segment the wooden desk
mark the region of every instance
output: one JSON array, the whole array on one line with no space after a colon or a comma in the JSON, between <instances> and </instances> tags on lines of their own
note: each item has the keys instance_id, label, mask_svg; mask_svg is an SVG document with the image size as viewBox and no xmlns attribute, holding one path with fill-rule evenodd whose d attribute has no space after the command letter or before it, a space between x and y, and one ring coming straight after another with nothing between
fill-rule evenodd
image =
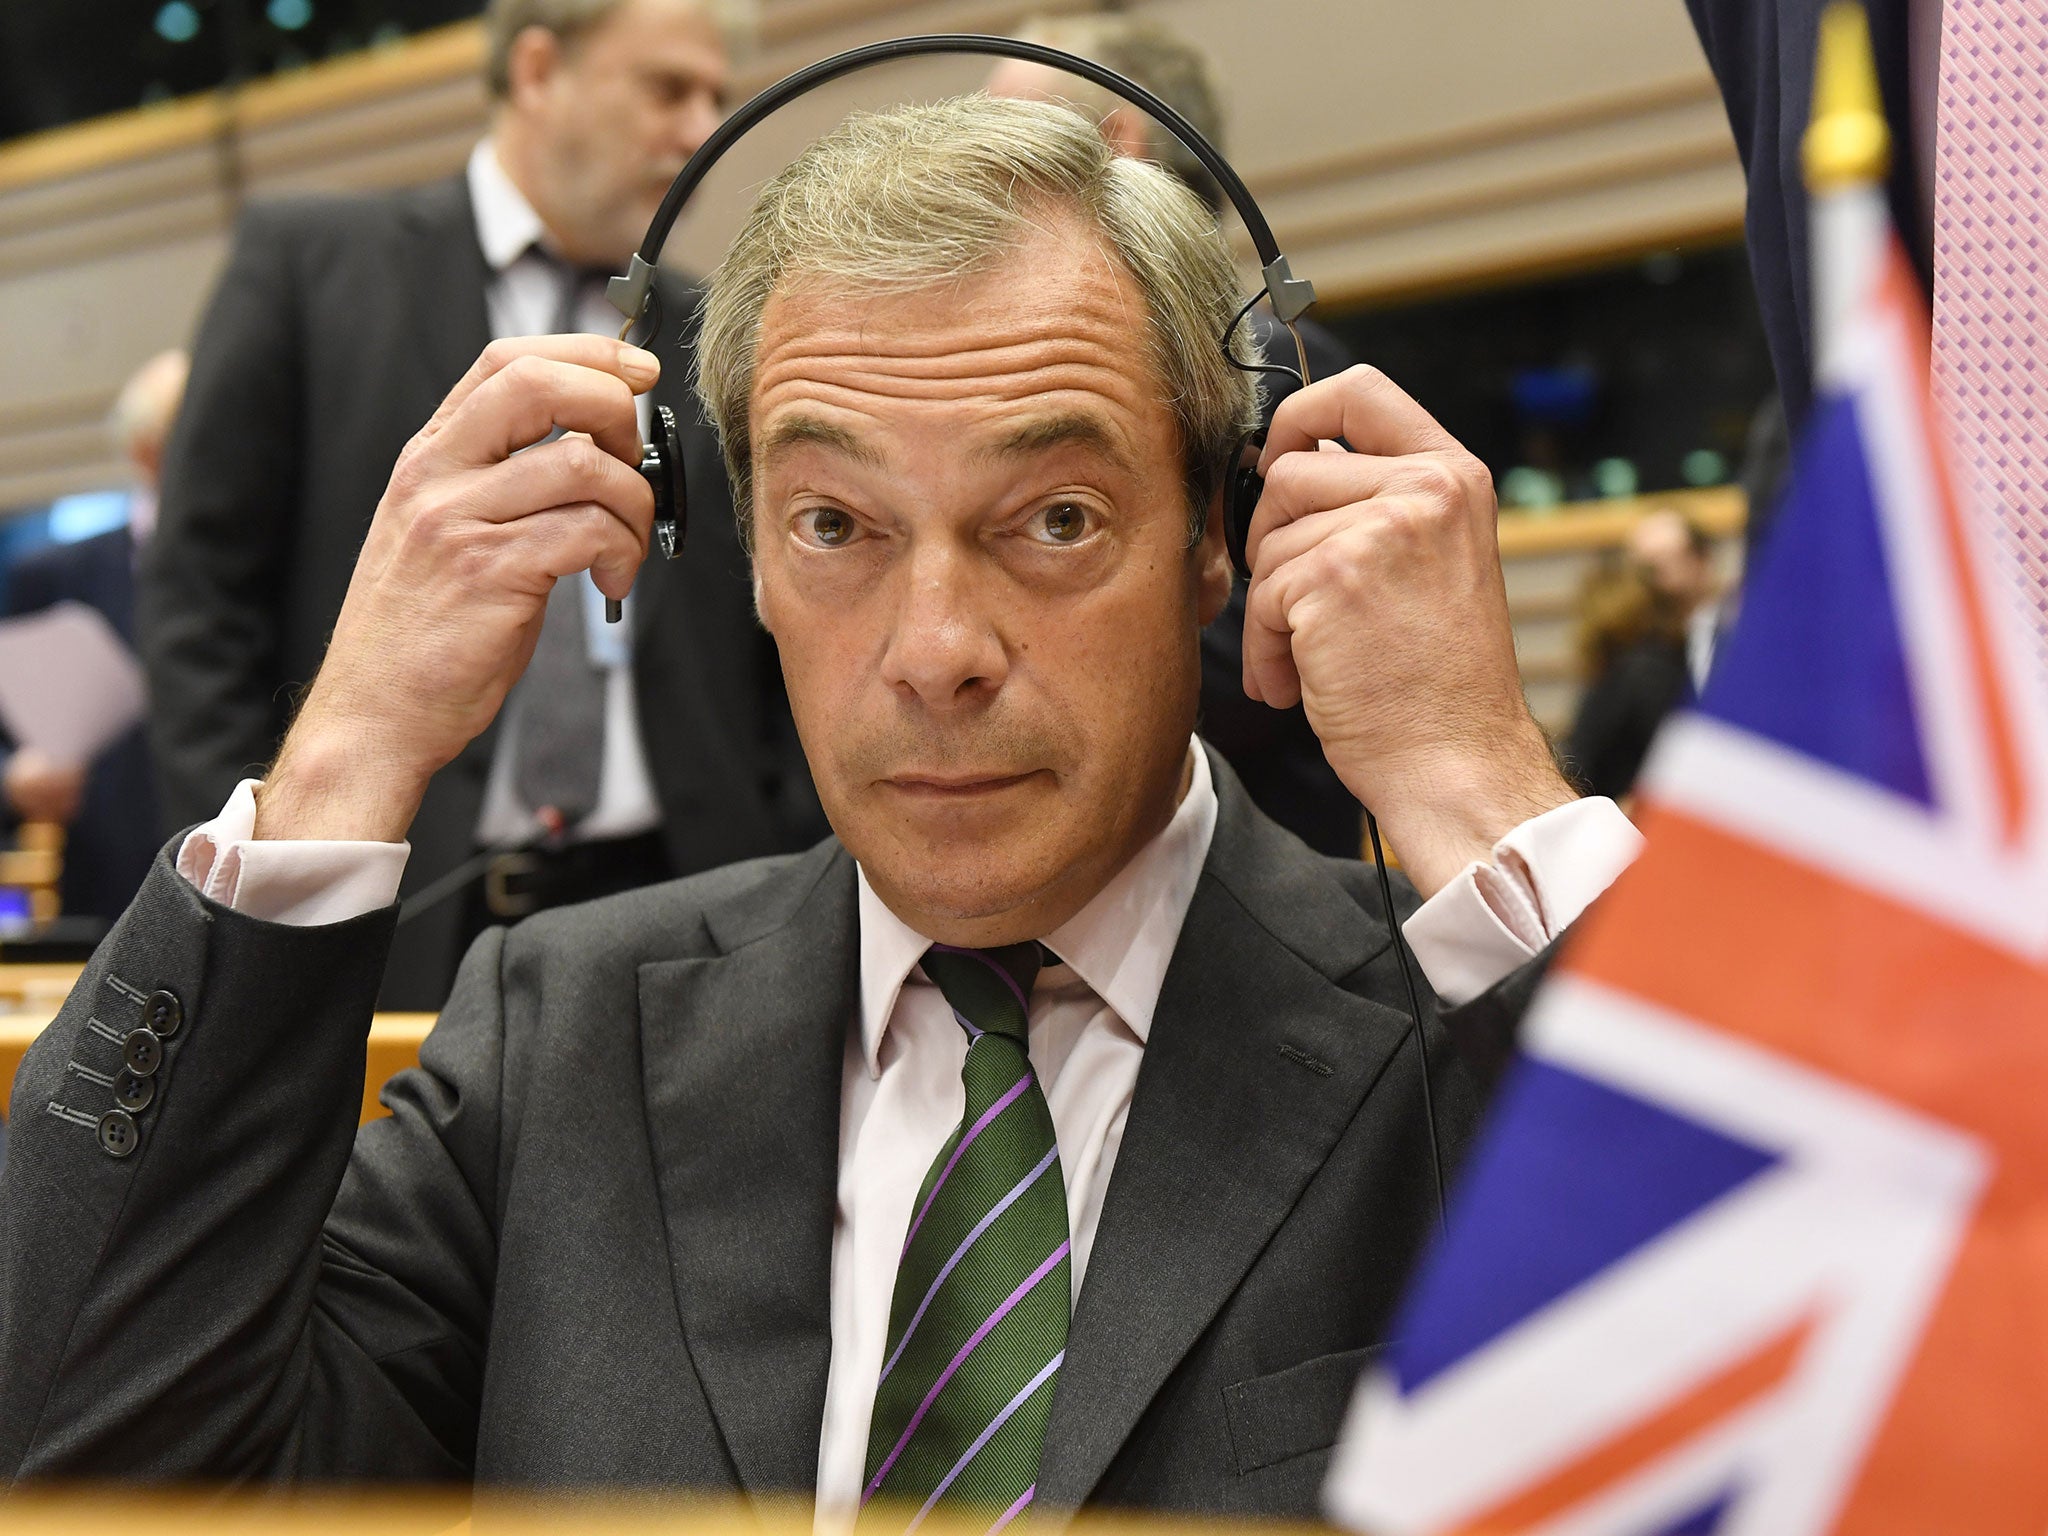
<instances>
[{"instance_id":1,"label":"wooden desk","mask_svg":"<svg viewBox=\"0 0 2048 1536\"><path fill-rule=\"evenodd\" d=\"M473 1528L506 1536L812 1536L811 1508L795 1499L748 1502L685 1494L664 1497L642 1493L563 1495L426 1491L410 1494L374 1489L225 1490L112 1488L84 1485L58 1490L31 1488L15 1492L6 1503L8 1536L327 1536L466 1536ZM1072 1519L1074 1536L1312 1536L1323 1528L1265 1522L1229 1523L1112 1511L1087 1511ZM988 1527L988 1515L941 1508L920 1529L932 1536L980 1536ZM905 1505L901 1522L907 1524L913 1511Z\"/></svg>"},{"instance_id":2,"label":"wooden desk","mask_svg":"<svg viewBox=\"0 0 2048 1536\"><path fill-rule=\"evenodd\" d=\"M80 970L77 966L43 965L0 965L0 1117L4 1117L16 1071L29 1046L54 1017ZM384 1083L397 1072L416 1063L420 1046L437 1017L430 1013L387 1013L374 1016L367 1045L362 1120L384 1114L376 1099Z\"/></svg>"},{"instance_id":3,"label":"wooden desk","mask_svg":"<svg viewBox=\"0 0 2048 1536\"><path fill-rule=\"evenodd\" d=\"M83 968L77 963L0 963L0 1016L9 1011L38 1010L53 1014L69 992Z\"/></svg>"}]
</instances>

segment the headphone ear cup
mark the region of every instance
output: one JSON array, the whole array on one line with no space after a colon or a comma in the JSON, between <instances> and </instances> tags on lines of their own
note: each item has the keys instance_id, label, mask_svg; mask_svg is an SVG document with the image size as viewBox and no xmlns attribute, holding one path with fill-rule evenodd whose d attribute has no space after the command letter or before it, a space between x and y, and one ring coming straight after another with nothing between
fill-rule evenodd
<instances>
[{"instance_id":1,"label":"headphone ear cup","mask_svg":"<svg viewBox=\"0 0 2048 1536\"><path fill-rule=\"evenodd\" d=\"M673 409L663 404L654 408L651 425L653 441L644 446L640 472L651 488L656 502L654 532L656 550L664 559L673 560L680 555L687 529L687 495L680 432Z\"/></svg>"},{"instance_id":2,"label":"headphone ear cup","mask_svg":"<svg viewBox=\"0 0 2048 1536\"><path fill-rule=\"evenodd\" d=\"M1251 574L1247 553L1248 532L1263 489L1263 480L1256 468L1265 443L1265 434L1262 427L1242 438L1230 469L1223 508L1226 545L1231 562L1238 576L1248 580Z\"/></svg>"}]
</instances>

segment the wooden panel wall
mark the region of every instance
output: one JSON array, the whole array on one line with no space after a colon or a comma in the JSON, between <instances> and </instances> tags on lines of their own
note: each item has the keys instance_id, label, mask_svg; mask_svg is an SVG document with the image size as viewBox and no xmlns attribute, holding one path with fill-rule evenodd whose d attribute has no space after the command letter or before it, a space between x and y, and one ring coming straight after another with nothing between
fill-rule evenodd
<instances>
[{"instance_id":1,"label":"wooden panel wall","mask_svg":"<svg viewBox=\"0 0 2048 1536\"><path fill-rule=\"evenodd\" d=\"M1333 304L1384 303L1449 287L1503 283L1663 246L1728 238L1740 229L1742 181L1714 88L1678 0L1140 0L1134 5L1199 39L1227 69L1232 155L1261 198L1295 264ZM284 192L384 187L455 170L485 121L478 29L468 24L225 96L194 98L0 147L0 509L119 479L101 424L122 378L150 352L186 340L221 262L237 201ZM1090 9L1086 0L764 0L761 48L742 73L745 90L836 48L913 31L1006 30L1031 11ZM793 108L723 166L673 243L675 258L700 269L712 260L754 185L853 104L970 89L982 76L976 62L932 60L846 81Z\"/></svg>"}]
</instances>

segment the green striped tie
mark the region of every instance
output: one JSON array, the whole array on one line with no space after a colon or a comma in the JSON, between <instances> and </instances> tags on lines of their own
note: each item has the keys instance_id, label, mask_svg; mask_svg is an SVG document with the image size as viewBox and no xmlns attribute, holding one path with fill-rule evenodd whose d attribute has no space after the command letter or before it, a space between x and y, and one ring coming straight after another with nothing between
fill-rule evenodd
<instances>
[{"instance_id":1,"label":"green striped tie","mask_svg":"<svg viewBox=\"0 0 2048 1536\"><path fill-rule=\"evenodd\" d=\"M1071 1288L1067 1211L1054 1127L1027 1055L1029 995L1041 961L1040 946L1028 943L988 951L934 945L922 959L925 972L944 994L970 1041L962 1072L967 1106L960 1125L937 1156L917 1197L895 1284L885 1356L872 1416L863 1505L879 1497L899 1506L914 1530L940 1500L985 1507L999 1531L1031 1504L1053 1389L1068 1334Z\"/></svg>"}]
</instances>

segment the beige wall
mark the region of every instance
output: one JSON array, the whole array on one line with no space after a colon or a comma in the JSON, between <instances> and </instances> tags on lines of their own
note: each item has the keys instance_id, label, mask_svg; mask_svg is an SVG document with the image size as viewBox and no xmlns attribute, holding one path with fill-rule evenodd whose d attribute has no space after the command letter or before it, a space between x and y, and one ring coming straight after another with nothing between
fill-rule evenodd
<instances>
[{"instance_id":1,"label":"beige wall","mask_svg":"<svg viewBox=\"0 0 2048 1536\"><path fill-rule=\"evenodd\" d=\"M1294 264L1332 303L1385 302L1446 287L1505 282L1665 245L1728 237L1740 227L1742 183L1718 100L1679 0L1143 0L1132 8L1168 21L1204 43L1227 69L1233 158L1257 192ZM237 178L245 196L394 185L455 170L484 120L477 31L464 25L364 58L253 86L232 103L201 98L0 147L0 509L118 479L99 424L125 373L156 349L186 341L223 256ZM925 60L845 81L792 108L722 166L675 240L675 258L700 269L713 258L751 187L852 105L971 88L982 72L975 61ZM1085 0L1035 5L978 0L765 0L762 51L741 82L748 90L836 48L913 31L1004 30L1033 9L1090 9ZM221 129L234 112L233 165Z\"/></svg>"}]
</instances>

